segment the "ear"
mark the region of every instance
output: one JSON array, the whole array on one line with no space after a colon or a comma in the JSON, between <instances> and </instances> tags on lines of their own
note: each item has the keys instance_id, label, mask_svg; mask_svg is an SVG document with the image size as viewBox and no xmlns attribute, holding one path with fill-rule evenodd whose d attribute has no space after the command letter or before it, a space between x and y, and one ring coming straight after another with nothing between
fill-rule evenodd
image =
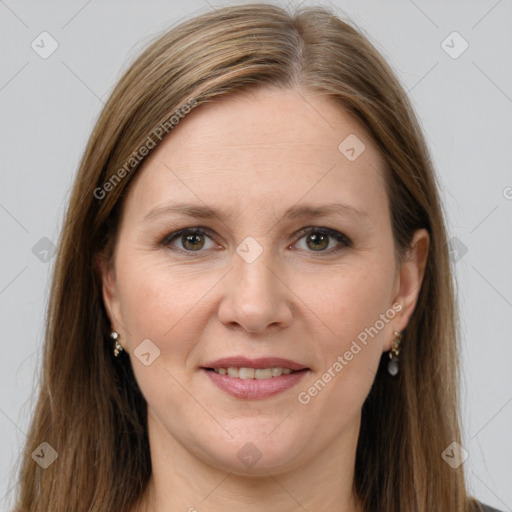
<instances>
[{"instance_id":1,"label":"ear","mask_svg":"<svg viewBox=\"0 0 512 512\"><path fill-rule=\"evenodd\" d=\"M394 330L401 331L405 329L416 306L422 284L429 251L430 241L430 237L426 229L418 229L414 234L410 247L404 257L397 274L397 279L395 285L395 297L392 304L400 303L402 308L395 318Z\"/></svg>"},{"instance_id":2,"label":"ear","mask_svg":"<svg viewBox=\"0 0 512 512\"><path fill-rule=\"evenodd\" d=\"M97 254L95 257L95 263L96 269L101 281L103 302L113 330L114 330L121 334L124 330L122 328L122 318L120 302L118 297L115 270L114 265L109 263L102 254Z\"/></svg>"}]
</instances>

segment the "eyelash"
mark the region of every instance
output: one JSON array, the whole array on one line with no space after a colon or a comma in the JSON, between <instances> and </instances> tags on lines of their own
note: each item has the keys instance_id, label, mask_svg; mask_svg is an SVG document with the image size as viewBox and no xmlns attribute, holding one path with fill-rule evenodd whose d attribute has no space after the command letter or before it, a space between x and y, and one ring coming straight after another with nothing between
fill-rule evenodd
<instances>
[{"instance_id":1,"label":"eyelash","mask_svg":"<svg viewBox=\"0 0 512 512\"><path fill-rule=\"evenodd\" d=\"M299 231L297 235L299 240L310 234L320 234L334 238L340 245L332 249L320 251L307 251L313 253L332 255L339 252L343 249L352 247L352 241L344 234L328 228L313 226L309 226ZM204 235L215 241L209 229L200 227L193 227L191 228L187 228L168 234L160 241L159 246L172 247L171 243L178 238L187 234L197 234ZM195 253L205 252L203 250L193 251L176 248L171 249L185 254L190 257L195 257Z\"/></svg>"}]
</instances>

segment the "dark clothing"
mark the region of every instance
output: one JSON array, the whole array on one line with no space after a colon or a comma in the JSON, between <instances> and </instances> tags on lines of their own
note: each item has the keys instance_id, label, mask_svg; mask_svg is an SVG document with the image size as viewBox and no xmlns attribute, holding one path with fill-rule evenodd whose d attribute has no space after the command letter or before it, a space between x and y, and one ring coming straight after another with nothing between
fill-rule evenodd
<instances>
[{"instance_id":1,"label":"dark clothing","mask_svg":"<svg viewBox=\"0 0 512 512\"><path fill-rule=\"evenodd\" d=\"M485 512L504 512L487 505L486 505L482 503L482 511Z\"/></svg>"}]
</instances>

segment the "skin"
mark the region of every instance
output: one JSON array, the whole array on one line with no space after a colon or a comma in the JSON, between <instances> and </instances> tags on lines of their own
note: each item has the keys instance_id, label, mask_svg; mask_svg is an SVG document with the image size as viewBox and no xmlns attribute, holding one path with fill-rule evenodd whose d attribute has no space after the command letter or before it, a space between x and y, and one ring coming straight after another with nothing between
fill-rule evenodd
<instances>
[{"instance_id":1,"label":"skin","mask_svg":"<svg viewBox=\"0 0 512 512\"><path fill-rule=\"evenodd\" d=\"M404 330L414 309L422 282L429 243L428 232L418 229L406 259L399 265L395 258L389 208L383 180L384 162L371 139L352 117L336 108L330 100L307 91L263 89L246 94L231 96L193 110L156 149L135 176L126 199L112 266L101 264L104 302L112 324L132 362L138 384L148 403L148 423L153 473L144 501L133 511L203 510L286 511L306 510L355 512L362 509L352 494L355 455L362 405L372 385L382 353L389 350L396 330ZM275 356L294 360L310 368L298 385L276 396L260 400L237 399L216 388L199 368L210 360L242 354L248 357ZM359 334L392 308L393 303L403 306L325 387L305 405L298 402L298 394L306 390L348 349ZM197 219L174 213L142 220L151 209L181 200L230 212L226 219ZM283 213L293 205L337 203L345 203L368 214L362 217L330 214L323 217L286 218ZM325 238L318 249L309 236L298 231L307 226L330 228L349 237L353 244L345 247L333 237ZM158 243L167 235L180 229L202 226L211 231L188 244L179 236L166 247ZM337 147L349 134L355 134L367 148L352 162ZM133 352L144 339L150 339L161 353L149 366L143 365ZM263 252L250 264L235 251L246 237L254 238ZM246 466L236 455L248 441L263 455L253 467Z\"/></svg>"}]
</instances>

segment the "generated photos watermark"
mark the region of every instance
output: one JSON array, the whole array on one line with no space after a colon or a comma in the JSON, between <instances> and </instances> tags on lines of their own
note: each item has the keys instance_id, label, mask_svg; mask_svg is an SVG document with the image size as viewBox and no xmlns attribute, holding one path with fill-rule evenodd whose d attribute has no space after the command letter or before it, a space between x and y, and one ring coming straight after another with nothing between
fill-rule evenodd
<instances>
[{"instance_id":1,"label":"generated photos watermark","mask_svg":"<svg viewBox=\"0 0 512 512\"><path fill-rule=\"evenodd\" d=\"M96 199L101 200L105 198L108 192L112 191L150 152L158 144L153 140L153 136L160 141L198 104L197 99L193 98L178 109L163 123L158 126L147 138L143 145L133 152L122 167L118 168L102 186L95 188L93 195Z\"/></svg>"},{"instance_id":2,"label":"generated photos watermark","mask_svg":"<svg viewBox=\"0 0 512 512\"><path fill-rule=\"evenodd\" d=\"M369 336L373 339L385 326L389 321L395 317L396 313L401 311L403 307L401 303L395 303L384 313L379 315L379 319L371 326L366 328L358 334L357 338L352 341L349 349L345 351L343 355L338 355L337 359L333 363L307 390L301 391L298 395L298 400L302 405L306 405L324 389L328 383L332 381L349 363L362 349L361 345L366 346L369 340Z\"/></svg>"}]
</instances>

